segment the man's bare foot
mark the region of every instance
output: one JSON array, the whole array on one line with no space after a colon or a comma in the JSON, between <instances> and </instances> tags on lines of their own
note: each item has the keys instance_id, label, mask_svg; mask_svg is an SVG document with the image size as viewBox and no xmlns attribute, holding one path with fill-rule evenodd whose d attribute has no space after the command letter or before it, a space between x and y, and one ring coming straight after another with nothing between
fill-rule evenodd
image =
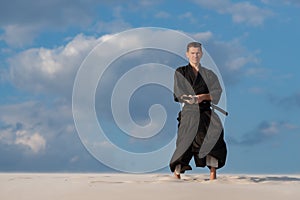
<instances>
[{"instance_id":1,"label":"man's bare foot","mask_svg":"<svg viewBox=\"0 0 300 200\"><path fill-rule=\"evenodd\" d=\"M215 180L216 178L216 168L212 167L211 166L210 173L210 180Z\"/></svg>"},{"instance_id":2,"label":"man's bare foot","mask_svg":"<svg viewBox=\"0 0 300 200\"><path fill-rule=\"evenodd\" d=\"M181 178L180 174L178 174L174 172L174 174L175 178L180 179L181 179Z\"/></svg>"},{"instance_id":3,"label":"man's bare foot","mask_svg":"<svg viewBox=\"0 0 300 200\"><path fill-rule=\"evenodd\" d=\"M181 179L180 173L181 171L181 164L177 164L179 165L176 165L175 169L174 174L177 179Z\"/></svg>"}]
</instances>

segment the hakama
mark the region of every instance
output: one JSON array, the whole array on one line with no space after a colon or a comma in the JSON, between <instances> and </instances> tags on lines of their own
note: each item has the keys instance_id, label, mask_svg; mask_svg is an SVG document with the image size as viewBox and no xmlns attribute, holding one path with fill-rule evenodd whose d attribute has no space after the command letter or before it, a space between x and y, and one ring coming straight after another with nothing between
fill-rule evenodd
<instances>
[{"instance_id":1,"label":"hakama","mask_svg":"<svg viewBox=\"0 0 300 200\"><path fill-rule=\"evenodd\" d=\"M176 144L176 149L170 161L170 168L173 173L177 164L181 164L181 173L192 169L189 163L192 157L194 157L195 165L198 167L204 167L206 166L210 168L213 162L213 167L218 168L224 167L226 161L227 151L226 144L224 140L224 130L220 118L211 108L211 101L204 101L199 104L185 104L178 116L178 132ZM174 81L174 95L175 101L182 102L180 98L182 95L209 94L212 96L212 103L217 104L221 96L222 90L216 75L212 71L202 67L200 68L197 76L195 75L191 66L187 65L188 66L181 67L176 70ZM210 166L206 165L210 162Z\"/></svg>"}]
</instances>

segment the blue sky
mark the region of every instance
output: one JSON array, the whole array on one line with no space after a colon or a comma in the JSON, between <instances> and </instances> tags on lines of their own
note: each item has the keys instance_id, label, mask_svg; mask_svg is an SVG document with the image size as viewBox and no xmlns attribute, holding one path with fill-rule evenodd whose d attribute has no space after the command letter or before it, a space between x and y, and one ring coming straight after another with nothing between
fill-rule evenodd
<instances>
[{"instance_id":1,"label":"blue sky","mask_svg":"<svg viewBox=\"0 0 300 200\"><path fill-rule=\"evenodd\" d=\"M300 95L299 66L300 4L298 0L260 0L250 1L216 0L200 0L174 1L169 0L113 1L77 0L71 1L29 1L1 1L0 6L0 144L0 171L47 171L92 172L114 171L97 161L85 148L79 138L75 128L72 113L72 91L76 74L82 61L97 44L110 35L134 28L147 27L158 27L177 30L199 40L213 59L220 71L226 88L228 116L225 122L225 136L228 146L228 162L221 172L228 173L300 173L299 145L300 137ZM173 133L150 139L152 144L163 145L162 139L168 140L176 134L176 115L178 107L174 102L170 103L163 101L169 112L168 131ZM147 108L156 101L139 97L142 91L136 91L137 102L145 102L146 107L139 103L130 105L133 118L140 123L147 121ZM121 131L113 125L110 114L106 114L106 107L99 103L96 107L100 123L104 123L105 128L113 132ZM131 150L135 147L124 137L111 135L111 140ZM157 87L144 88L145 92L161 96L165 91ZM141 142L136 148L143 152L148 148L153 149L153 145ZM195 173L207 173L202 169L194 169ZM96 99L101 97L101 92L97 92ZM101 91L107 92L104 87Z\"/></svg>"}]
</instances>

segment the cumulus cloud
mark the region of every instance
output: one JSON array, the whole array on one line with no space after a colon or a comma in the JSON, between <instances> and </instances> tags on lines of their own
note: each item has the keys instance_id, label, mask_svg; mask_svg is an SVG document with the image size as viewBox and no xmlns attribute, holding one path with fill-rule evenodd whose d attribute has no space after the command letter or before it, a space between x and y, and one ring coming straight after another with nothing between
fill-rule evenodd
<instances>
[{"instance_id":1,"label":"cumulus cloud","mask_svg":"<svg viewBox=\"0 0 300 200\"><path fill-rule=\"evenodd\" d=\"M101 33L105 32L110 33L115 33L123 31L128 29L131 28L131 25L123 20L124 19L115 19L117 20L109 21L98 21L94 28L95 31Z\"/></svg>"},{"instance_id":2,"label":"cumulus cloud","mask_svg":"<svg viewBox=\"0 0 300 200\"><path fill-rule=\"evenodd\" d=\"M48 142L53 140L58 134L65 133L74 133L74 127L71 120L71 114L70 109L63 105L58 104L55 108L55 111L47 108L39 103L35 102L25 102L17 104L9 105L4 105L0 106L0 110L1 114L0 119L0 143L12 146L20 146L21 150L23 147L28 153L39 154L43 153L46 149Z\"/></svg>"},{"instance_id":3,"label":"cumulus cloud","mask_svg":"<svg viewBox=\"0 0 300 200\"><path fill-rule=\"evenodd\" d=\"M29 25L26 26L22 25L8 25L3 27L4 32L1 36L0 34L0 40L2 40L6 42L9 46L18 47L22 47L28 44L32 43L37 34L36 33L40 28L39 26L35 26Z\"/></svg>"},{"instance_id":4,"label":"cumulus cloud","mask_svg":"<svg viewBox=\"0 0 300 200\"><path fill-rule=\"evenodd\" d=\"M44 150L45 150L46 142L46 141L43 136L42 136L38 133L37 132L32 134L25 130L21 130L23 131L17 131L16 134L17 137L15 141L15 144L19 144L23 145L28 146L33 153L38 153Z\"/></svg>"},{"instance_id":5,"label":"cumulus cloud","mask_svg":"<svg viewBox=\"0 0 300 200\"><path fill-rule=\"evenodd\" d=\"M92 48L102 41L106 40L111 35L105 35L99 38L87 36L80 34L73 38L65 45L51 49L43 48L32 48L24 51L9 59L9 68L8 79L16 86L20 89L35 94L42 94L47 96L52 95L56 96L70 100L75 76L80 65ZM215 41L212 31L193 33L192 36L202 42L219 68L223 77L225 82L231 83L238 79L238 76L232 77L232 71L236 74L249 64L253 64L258 60L253 52L249 53L247 49L243 47L239 40L227 41ZM167 60L166 57L156 53L155 55L136 55L132 58L127 54L128 59L123 65L122 70L115 68L113 71L108 71L105 80L107 80L106 85L120 76L126 65L132 66L132 62L136 63L148 60L152 62L154 57L158 63L168 64L173 67L179 64L174 61ZM130 45L139 42L142 46L142 42L135 38L127 38L126 43ZM184 53L186 44L166 44L166 46L177 45ZM166 33L166 37L170 36Z\"/></svg>"},{"instance_id":6,"label":"cumulus cloud","mask_svg":"<svg viewBox=\"0 0 300 200\"><path fill-rule=\"evenodd\" d=\"M32 48L19 53L9 59L9 79L21 90L38 96L34 101L10 105L4 105L0 107L0 112L4 113L0 118L1 129L0 140L6 149L13 149L18 152L22 152L21 149L26 148L36 155L43 152L50 157L60 153L61 149L68 144L68 151L60 157L71 163L83 162L78 152L83 150L78 138L74 136L75 131L72 116L71 95L75 76L82 61L95 45L110 38L110 34L98 38L80 34L70 40L66 45L53 48ZM163 51L159 52L148 50L132 52L114 61L101 80L95 97L96 103L95 107L100 123L108 123L109 130L113 130L111 124L115 120L111 117L110 102L111 93L115 83L126 71L137 65L151 62L165 64L174 67L187 63L185 59ZM147 124L149 119L148 110L152 104L158 103L164 106L171 117L166 123L172 123L163 131L175 133L176 126L177 104L169 104L173 101L171 91L167 97L165 89L154 88L141 88L130 102L131 110L134 120L138 123ZM234 59L243 55L242 49L247 52L237 40L228 44L215 41L211 31L195 33L196 38L203 40L205 44L212 44L223 57L216 55L222 64L225 59ZM181 49L184 54L186 44L168 43L170 34L160 33L159 37L148 31L143 37L130 36L121 41L116 41L116 48L122 48L132 45L143 46L143 38L159 38L164 42L164 46ZM139 149L142 153L146 146L153 150L153 142L159 146L164 145L163 141L168 141L171 136L164 133L150 139L151 144L138 140L129 140L123 137L115 136L115 132L108 136L117 143L123 142L123 146L128 146L132 150ZM88 83L91 77L85 77L81 84ZM112 53L114 49L107 49L103 54ZM47 99L46 101L38 101L40 95ZM228 67L227 71L243 68L243 67L232 69ZM142 74L141 79L145 78L148 74ZM237 50L238 54L229 55ZM134 141L134 145L127 144ZM245 62L239 65L246 65ZM76 141L76 145L71 144ZM31 99L36 98L32 95ZM100 61L95 59L96 63ZM164 40L167 36L168 40Z\"/></svg>"},{"instance_id":7,"label":"cumulus cloud","mask_svg":"<svg viewBox=\"0 0 300 200\"><path fill-rule=\"evenodd\" d=\"M103 169L102 165L92 158L82 145L76 133L72 117L71 107L69 103L63 102L53 102L52 105L45 105L45 103L35 101L25 102L0 106L0 171L64 171L68 170L73 171L96 170Z\"/></svg>"},{"instance_id":8,"label":"cumulus cloud","mask_svg":"<svg viewBox=\"0 0 300 200\"><path fill-rule=\"evenodd\" d=\"M178 16L179 19L188 21L189 22L192 24L195 24L197 21L198 20L194 17L192 12L188 12L184 13Z\"/></svg>"},{"instance_id":9,"label":"cumulus cloud","mask_svg":"<svg viewBox=\"0 0 300 200\"><path fill-rule=\"evenodd\" d=\"M74 27L81 29L88 30L95 29L96 32L103 29L107 31L118 31L130 27L129 23L124 21L122 15L122 11L139 11L159 3L159 1L152 0L134 1L126 1L126 4L120 0L111 1L107 0L102 1L92 0L83 1L79 0L75 0L70 3L69 1L65 0L42 1L37 3L35 0L29 0L25 2L23 1L0 1L0 30L2 29L3 34L0 34L0 41L2 40L11 47L15 47L17 48L32 44L33 40L41 33L49 31L64 31ZM109 21L102 19L99 15L99 8L112 12L114 19ZM93 24L98 24L97 26L93 26Z\"/></svg>"},{"instance_id":10,"label":"cumulus cloud","mask_svg":"<svg viewBox=\"0 0 300 200\"><path fill-rule=\"evenodd\" d=\"M76 163L84 161L81 156L86 152L80 143L79 138L74 135L75 131L72 114L71 97L74 79L81 62L94 46L110 37L108 34L98 38L79 35L70 40L66 45L50 49L48 48L31 48L17 54L9 59L9 79L21 91L26 91L31 101L20 99L19 103L4 105L0 106L0 140L2 152L10 152L10 155L21 154L21 156L24 149L37 156L43 152L46 158L50 160L58 158L67 160L64 162ZM127 45L143 45L143 42L134 36L132 36L117 44L122 48ZM112 76L120 75L120 71L124 69L117 66L112 72ZM139 61L143 58L147 58L163 60L163 55L159 58L145 54ZM141 55L129 57L131 62ZM111 53L115 49L106 49L105 53ZM101 114L106 111L101 106L99 111ZM82 83L87 82L90 77L86 77ZM132 67L132 63L127 63L128 67ZM167 33L163 37L170 37ZM18 158L13 161L17 162ZM80 157L76 157L79 153Z\"/></svg>"},{"instance_id":11,"label":"cumulus cloud","mask_svg":"<svg viewBox=\"0 0 300 200\"><path fill-rule=\"evenodd\" d=\"M91 37L79 34L68 42L65 46L62 46L51 49L41 48L32 48L24 51L9 59L9 78L19 89L27 91L31 93L42 94L48 96L52 95L65 98L69 100L72 92L74 79L78 69L83 60L91 50L95 46L102 41L106 40L111 35L105 35L99 38ZM215 40L212 32L207 31L192 34L192 36L202 42L219 68L227 82L234 80L232 76L232 72L239 72L250 63L259 62L255 54L251 53L241 44L240 40L226 41L228 42ZM183 58L178 64L178 60L174 61L166 59L166 55L159 53L145 53L137 52L137 54L129 54L125 56L129 59L122 61L122 70L116 66L113 70L107 70L104 79L104 85L109 86L112 80L117 81L125 70L130 68L134 64L152 62L154 57L156 62L166 64L173 67L185 62ZM120 45L132 45L137 43L143 46L142 38L133 37L127 37L126 41L120 41ZM176 45L176 48L181 48L184 53L186 44L177 44L172 43L164 46L172 46ZM160 39L163 40L163 37L171 37L166 31L165 35L159 35ZM107 52L113 52L113 49L107 49Z\"/></svg>"},{"instance_id":12,"label":"cumulus cloud","mask_svg":"<svg viewBox=\"0 0 300 200\"><path fill-rule=\"evenodd\" d=\"M16 2L14 1L1 1L0 6L0 10L1 16L0 21L0 25L17 24L30 24L45 23L54 25L59 26L65 25L65 23L79 23L77 24L85 23L86 19L90 17L92 13L92 8L96 5L97 1L92 0L88 0L84 2L79 0L75 0L71 3L65 0L60 1L56 0L49 2L43 1L38 3L34 0L29 0L25 2L21 1Z\"/></svg>"},{"instance_id":13,"label":"cumulus cloud","mask_svg":"<svg viewBox=\"0 0 300 200\"><path fill-rule=\"evenodd\" d=\"M248 50L242 43L242 38L237 38L230 41L223 41L215 39L213 33L209 31L205 32L192 34L193 37L202 42L204 47L210 55L216 64L220 71L223 77L224 82L228 84L235 84L245 75L255 76L258 73L248 73L249 71L253 72L257 70L256 63L257 65L260 61L257 55L257 52Z\"/></svg>"},{"instance_id":14,"label":"cumulus cloud","mask_svg":"<svg viewBox=\"0 0 300 200\"><path fill-rule=\"evenodd\" d=\"M219 0L215 1L205 0L193 0L193 1L201 6L206 7L206 8L216 10L218 13L223 14L230 14L232 18L232 20L236 23L245 23L249 25L254 26L262 25L267 18L272 16L273 15L271 11L266 9L261 8L252 4L249 2L240 2L236 3L232 2L229 0Z\"/></svg>"},{"instance_id":15,"label":"cumulus cloud","mask_svg":"<svg viewBox=\"0 0 300 200\"><path fill-rule=\"evenodd\" d=\"M193 38L194 37L200 41L202 42L206 42L213 38L213 33L210 31L204 31L206 32L201 32L193 34Z\"/></svg>"},{"instance_id":16,"label":"cumulus cloud","mask_svg":"<svg viewBox=\"0 0 300 200\"><path fill-rule=\"evenodd\" d=\"M37 48L28 49L10 58L8 62L9 64L9 78L13 84L23 90L26 90L33 93L43 93L47 94L50 93L70 97L72 91L72 87L75 75L84 58L96 44L102 41L94 37L90 37L79 34L68 43L67 45L58 47L53 49Z\"/></svg>"},{"instance_id":17,"label":"cumulus cloud","mask_svg":"<svg viewBox=\"0 0 300 200\"><path fill-rule=\"evenodd\" d=\"M51 28L51 30L65 30L65 29L75 25L79 27L87 27L92 22L92 18L96 13L92 5L97 2L90 0L86 2L77 1L77 0L70 3L66 1L56 1L47 2L45 1L37 3L36 1L30 0L25 2L21 1L17 3L13 1L0 1L0 26L3 30L3 34L0 36L0 40L2 40L12 47L22 47L32 43L32 42L38 34Z\"/></svg>"},{"instance_id":18,"label":"cumulus cloud","mask_svg":"<svg viewBox=\"0 0 300 200\"><path fill-rule=\"evenodd\" d=\"M78 138L73 128L72 134L64 132L63 128L52 122L52 127L49 127L42 132L34 132L34 130L26 129L25 125L20 131L14 130L14 127L6 128L7 135L11 137L3 136L5 131L5 127L0 126L0 171L45 171L47 172L52 171L95 171L104 169L102 165L93 158L85 150ZM23 110L23 112L31 112L27 110ZM1 119L0 122L2 124Z\"/></svg>"}]
</instances>

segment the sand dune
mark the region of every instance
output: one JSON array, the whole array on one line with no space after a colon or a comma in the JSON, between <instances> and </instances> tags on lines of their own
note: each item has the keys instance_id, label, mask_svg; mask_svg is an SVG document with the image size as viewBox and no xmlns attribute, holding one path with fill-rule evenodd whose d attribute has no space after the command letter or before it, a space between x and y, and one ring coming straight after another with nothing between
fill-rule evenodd
<instances>
[{"instance_id":1,"label":"sand dune","mask_svg":"<svg viewBox=\"0 0 300 200\"><path fill-rule=\"evenodd\" d=\"M170 174L68 174L56 174L52 173L46 174L12 173L0 174L0 200L47 200L68 199L72 200L83 199L105 199L109 200L120 199L143 199L147 200L162 199L183 199L194 198L201 199L206 198L215 199L220 198L224 200L231 200L235 199L244 200L252 199L275 200L279 199L298 200L300 197L300 175L242 175L220 174L217 180L210 181L208 175L198 174L189 174L183 175L181 180L177 180Z\"/></svg>"}]
</instances>

